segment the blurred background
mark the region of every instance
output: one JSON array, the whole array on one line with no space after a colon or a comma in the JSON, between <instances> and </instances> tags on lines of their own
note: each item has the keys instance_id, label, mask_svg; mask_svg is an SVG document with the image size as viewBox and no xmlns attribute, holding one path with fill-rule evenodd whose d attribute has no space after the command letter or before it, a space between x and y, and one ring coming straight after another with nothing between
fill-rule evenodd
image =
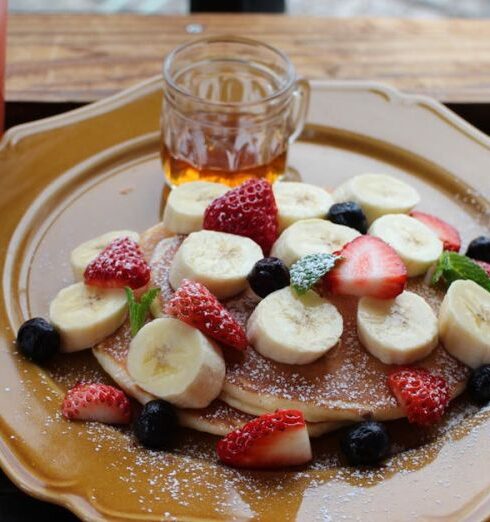
<instances>
[{"instance_id":1,"label":"blurred background","mask_svg":"<svg viewBox=\"0 0 490 522\"><path fill-rule=\"evenodd\" d=\"M315 15L344 17L359 16L385 16L419 18L461 17L465 18L490 17L490 0L484 0L9 0L9 9L14 12L83 12L100 13L129 12L143 14L186 14L190 12L215 11L283 12L294 15Z\"/></svg>"}]
</instances>

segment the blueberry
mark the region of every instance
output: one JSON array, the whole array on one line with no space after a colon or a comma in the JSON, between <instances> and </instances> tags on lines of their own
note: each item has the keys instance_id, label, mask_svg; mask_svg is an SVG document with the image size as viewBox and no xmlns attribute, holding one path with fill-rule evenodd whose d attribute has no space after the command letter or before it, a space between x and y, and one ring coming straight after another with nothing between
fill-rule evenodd
<instances>
[{"instance_id":1,"label":"blueberry","mask_svg":"<svg viewBox=\"0 0 490 522\"><path fill-rule=\"evenodd\" d=\"M60 349L60 336L58 332L52 325L42 318L34 318L28 320L21 325L17 335L16 343L21 353L36 363L44 363L56 354Z\"/></svg>"},{"instance_id":2,"label":"blueberry","mask_svg":"<svg viewBox=\"0 0 490 522\"><path fill-rule=\"evenodd\" d=\"M386 457L389 451L390 443L388 434L384 425L381 423L373 421L367 421L356 425L349 429L341 440L341 448L347 459L351 465L368 465L377 463Z\"/></svg>"},{"instance_id":3,"label":"blueberry","mask_svg":"<svg viewBox=\"0 0 490 522\"><path fill-rule=\"evenodd\" d=\"M490 401L490 363L479 367L473 371L468 382L467 389L470 397L473 402L479 405L484 405Z\"/></svg>"},{"instance_id":4,"label":"blueberry","mask_svg":"<svg viewBox=\"0 0 490 522\"><path fill-rule=\"evenodd\" d=\"M331 206L327 215L327 219L333 223L346 226L357 230L362 234L366 234L368 227L366 216L361 208L357 203L350 201L347 202L337 203Z\"/></svg>"},{"instance_id":5,"label":"blueberry","mask_svg":"<svg viewBox=\"0 0 490 522\"><path fill-rule=\"evenodd\" d=\"M163 400L157 399L146 403L135 423L134 428L135 434L140 443L148 448L155 449L169 448L171 446L177 431L178 423L176 412L172 405Z\"/></svg>"},{"instance_id":6,"label":"blueberry","mask_svg":"<svg viewBox=\"0 0 490 522\"><path fill-rule=\"evenodd\" d=\"M267 257L257 261L247 278L251 288L258 296L263 298L275 291L290 285L290 278L289 271L285 264L280 259L273 257Z\"/></svg>"},{"instance_id":7,"label":"blueberry","mask_svg":"<svg viewBox=\"0 0 490 522\"><path fill-rule=\"evenodd\" d=\"M471 241L466 252L466 256L478 260L490 263L490 237L486 236L479 236Z\"/></svg>"}]
</instances>

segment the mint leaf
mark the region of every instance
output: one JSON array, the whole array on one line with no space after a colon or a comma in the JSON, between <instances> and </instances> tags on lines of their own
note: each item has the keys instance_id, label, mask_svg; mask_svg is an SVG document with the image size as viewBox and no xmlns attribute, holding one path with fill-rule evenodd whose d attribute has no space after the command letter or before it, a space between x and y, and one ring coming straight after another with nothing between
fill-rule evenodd
<instances>
[{"instance_id":1,"label":"mint leaf","mask_svg":"<svg viewBox=\"0 0 490 522\"><path fill-rule=\"evenodd\" d=\"M451 268L449 261L449 257L446 255L450 252L443 252L443 253L438 260L433 274L431 280L431 284L434 285L439 282L441 278L443 278L445 271L449 271Z\"/></svg>"},{"instance_id":2,"label":"mint leaf","mask_svg":"<svg viewBox=\"0 0 490 522\"><path fill-rule=\"evenodd\" d=\"M481 286L490 292L490 278L483 269L468 257L454 252L449 252L445 251L440 257L438 261L433 275L431 279L431 284L433 285L439 282L441 277L448 286L454 281L462 279L468 279L473 281Z\"/></svg>"},{"instance_id":3,"label":"mint leaf","mask_svg":"<svg viewBox=\"0 0 490 522\"><path fill-rule=\"evenodd\" d=\"M444 268L440 258L432 275L430 283L432 285L436 285L440 280L443 275L444 271Z\"/></svg>"},{"instance_id":4,"label":"mint leaf","mask_svg":"<svg viewBox=\"0 0 490 522\"><path fill-rule=\"evenodd\" d=\"M135 299L133 290L128 287L125 287L126 296L128 301L129 317L130 321L131 333L132 337L134 337L141 327L139 316L140 316L140 306Z\"/></svg>"},{"instance_id":5,"label":"mint leaf","mask_svg":"<svg viewBox=\"0 0 490 522\"><path fill-rule=\"evenodd\" d=\"M126 296L128 301L129 316L131 329L131 334L133 338L144 324L149 311L150 306L159 291L157 288L152 288L142 295L139 304L135 299L133 290L128 287L125 287Z\"/></svg>"},{"instance_id":6,"label":"mint leaf","mask_svg":"<svg viewBox=\"0 0 490 522\"><path fill-rule=\"evenodd\" d=\"M312 254L304 256L291 266L290 271L291 285L298 294L302 295L312 288L317 281L333 268L335 264L342 256L324 253L320 253L318 254Z\"/></svg>"}]
</instances>

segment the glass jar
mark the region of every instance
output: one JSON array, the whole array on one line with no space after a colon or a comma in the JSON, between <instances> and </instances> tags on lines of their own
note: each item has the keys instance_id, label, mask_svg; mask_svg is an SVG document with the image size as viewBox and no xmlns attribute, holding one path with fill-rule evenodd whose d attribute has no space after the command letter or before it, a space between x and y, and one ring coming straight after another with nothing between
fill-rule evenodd
<instances>
[{"instance_id":1,"label":"glass jar","mask_svg":"<svg viewBox=\"0 0 490 522\"><path fill-rule=\"evenodd\" d=\"M163 67L164 87L161 119L162 137L162 158L166 179L171 186L191 181L202 180L220 182L233 186L251 177L264 178L273 183L285 173L288 145L299 135L304 125L309 99L309 87L306 81L297 79L293 65L282 52L266 44L245 38L225 36L200 39L176 48L166 57Z\"/></svg>"}]
</instances>

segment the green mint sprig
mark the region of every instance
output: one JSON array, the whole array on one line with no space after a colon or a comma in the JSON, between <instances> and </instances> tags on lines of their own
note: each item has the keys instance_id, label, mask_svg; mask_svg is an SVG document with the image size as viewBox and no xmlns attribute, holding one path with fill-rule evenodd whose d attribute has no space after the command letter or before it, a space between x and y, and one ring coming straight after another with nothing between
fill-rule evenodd
<instances>
[{"instance_id":1,"label":"green mint sprig","mask_svg":"<svg viewBox=\"0 0 490 522\"><path fill-rule=\"evenodd\" d=\"M131 332L133 338L144 325L152 302L159 292L159 288L152 288L142 295L139 303L136 301L133 290L129 287L125 287L125 290L128 303Z\"/></svg>"},{"instance_id":2,"label":"green mint sprig","mask_svg":"<svg viewBox=\"0 0 490 522\"><path fill-rule=\"evenodd\" d=\"M290 273L291 285L299 295L304 294L314 286L316 282L334 267L336 262L341 259L341 256L327 253L319 253L304 256L291 266Z\"/></svg>"},{"instance_id":3,"label":"green mint sprig","mask_svg":"<svg viewBox=\"0 0 490 522\"><path fill-rule=\"evenodd\" d=\"M484 270L472 260L466 256L453 252L444 251L438 261L434 272L431 279L431 284L435 285L442 279L448 286L454 281L462 279L470 279L490 292L490 278Z\"/></svg>"}]
</instances>

